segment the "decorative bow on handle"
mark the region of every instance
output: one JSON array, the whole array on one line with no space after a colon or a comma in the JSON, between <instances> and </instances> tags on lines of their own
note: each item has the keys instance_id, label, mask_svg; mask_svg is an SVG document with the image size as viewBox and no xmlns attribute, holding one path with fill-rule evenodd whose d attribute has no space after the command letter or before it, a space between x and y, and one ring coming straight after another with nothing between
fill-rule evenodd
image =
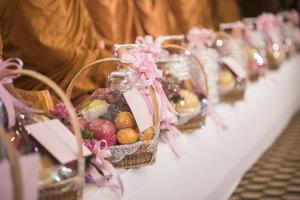
<instances>
[{"instance_id":1,"label":"decorative bow on handle","mask_svg":"<svg viewBox=\"0 0 300 200\"><path fill-rule=\"evenodd\" d=\"M137 49L131 49L126 53L122 55L121 60L123 62L132 64L135 71L131 77L129 77L129 81L136 81L141 85L140 89L147 103L149 109L153 113L151 102L147 89L150 85L154 86L158 96L159 111L160 121L161 128L166 130L165 139L162 139L165 143L169 145L177 157L181 156L180 155L176 139L177 141L180 132L177 128L171 125L177 123L176 111L174 109L171 105L163 89L161 84L158 80L163 78L162 71L158 69L153 56L152 52L162 48L156 44L152 44L154 41L151 36L146 36L148 37L143 40L148 42L143 50ZM160 56L164 56L168 54L157 53L155 55L161 58ZM140 37L139 41L142 41L142 37ZM158 52L163 52L162 50Z\"/></svg>"},{"instance_id":2,"label":"decorative bow on handle","mask_svg":"<svg viewBox=\"0 0 300 200\"><path fill-rule=\"evenodd\" d=\"M257 19L257 23L256 21L257 27L257 28L265 33L269 37L268 39L272 41L270 42L274 42L278 44L281 44L281 38L280 27L282 26L283 20L281 16L275 16L274 14L270 13L262 13Z\"/></svg>"},{"instance_id":3,"label":"decorative bow on handle","mask_svg":"<svg viewBox=\"0 0 300 200\"><path fill-rule=\"evenodd\" d=\"M161 47L161 46L165 40L162 36L159 37L154 40L152 36L147 35L147 36L144 37L140 36L137 37L135 42L137 43L135 44L143 44L144 46L143 51L146 53L148 53L153 54L151 55L155 57L153 58L164 58L168 56L169 54L169 52Z\"/></svg>"},{"instance_id":4,"label":"decorative bow on handle","mask_svg":"<svg viewBox=\"0 0 300 200\"><path fill-rule=\"evenodd\" d=\"M139 49L130 49L128 52L123 54L120 60L125 63L131 63L133 67L134 71L131 76L127 77L129 82L135 82L139 84L140 88L139 88L143 93L145 99L150 110L153 112L150 99L151 99L147 90L149 86L153 85L158 93L161 105L160 108L160 118L161 120L165 119L170 111L171 106L168 104L170 104L163 89L161 84L158 80L163 78L162 71L158 69L153 56L149 53L143 52ZM173 109L171 112L175 112Z\"/></svg>"},{"instance_id":5,"label":"decorative bow on handle","mask_svg":"<svg viewBox=\"0 0 300 200\"><path fill-rule=\"evenodd\" d=\"M16 78L16 76L5 77L6 74L9 67L13 67L17 69L22 69L23 65L23 63L21 59L15 58L11 58L13 59L2 60L1 58L0 63L0 98L2 101L4 105L8 118L8 127L11 127L15 125L16 118L15 113L15 107L21 109L30 110L34 110L21 103L19 100L9 93L5 87L5 85L10 84L12 83L14 78Z\"/></svg>"},{"instance_id":6,"label":"decorative bow on handle","mask_svg":"<svg viewBox=\"0 0 300 200\"><path fill-rule=\"evenodd\" d=\"M189 31L189 32L187 35L187 39L189 42L189 48L202 48L207 45L211 45L215 37L215 35L213 31L209 29L194 27Z\"/></svg>"},{"instance_id":7,"label":"decorative bow on handle","mask_svg":"<svg viewBox=\"0 0 300 200\"><path fill-rule=\"evenodd\" d=\"M117 195L120 200L123 194L123 183L112 164L104 158L110 157L110 153L108 150L108 146L106 141L104 140L100 140L95 143L93 147L92 151L95 155L91 162L99 169L102 171L103 175L98 172L96 168L92 167L89 171L88 173L98 187L108 187Z\"/></svg>"},{"instance_id":8,"label":"decorative bow on handle","mask_svg":"<svg viewBox=\"0 0 300 200\"><path fill-rule=\"evenodd\" d=\"M294 10L289 11L288 13L288 17L289 21L291 21L294 25L299 26L299 15L297 11L293 9Z\"/></svg>"}]
</instances>

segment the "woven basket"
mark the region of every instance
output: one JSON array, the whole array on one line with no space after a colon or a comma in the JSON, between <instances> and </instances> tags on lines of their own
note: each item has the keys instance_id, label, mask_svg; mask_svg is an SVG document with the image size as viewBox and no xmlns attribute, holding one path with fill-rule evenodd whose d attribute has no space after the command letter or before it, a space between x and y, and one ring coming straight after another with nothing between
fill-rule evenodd
<instances>
[{"instance_id":1,"label":"woven basket","mask_svg":"<svg viewBox=\"0 0 300 200\"><path fill-rule=\"evenodd\" d=\"M115 167L120 168L135 168L139 167L153 164L155 161L158 143L159 129L159 125L158 104L155 93L155 90L153 86L148 88L151 96L152 101L152 105L154 109L153 119L154 125L155 134L153 139L149 141L141 141L141 145L139 147L133 154L127 155L121 160L116 162L112 161L111 162ZM85 66L74 76L69 85L66 92L68 98L71 98L72 93L75 83L83 72L97 65L105 63L106 64L110 63L113 64L113 63L117 64L122 65L120 59L116 58L104 58L106 59L101 59L94 62ZM116 145L112 147L115 149L122 149L122 145ZM131 145L125 145L130 148Z\"/></svg>"},{"instance_id":2,"label":"woven basket","mask_svg":"<svg viewBox=\"0 0 300 200\"><path fill-rule=\"evenodd\" d=\"M70 122L76 136L77 145L78 151L77 155L78 167L78 174L72 178L64 180L60 182L54 183L48 183L40 185L39 190L39 200L55 200L78 199L82 199L82 193L84 185L84 160L82 152L82 146L83 142L78 120L76 115L75 110L70 101L63 92L58 85L48 78L36 72L31 70L18 69L16 70L8 70L7 76L11 76L24 75L34 78L44 83L48 86L58 95L65 105L69 112L70 116Z\"/></svg>"},{"instance_id":3,"label":"woven basket","mask_svg":"<svg viewBox=\"0 0 300 200\"><path fill-rule=\"evenodd\" d=\"M167 50L171 53L176 53L180 52L180 53L191 57L196 63L200 70L203 75L204 81L204 95L206 99L208 95L208 88L207 75L204 68L198 59L192 52L185 48L179 45L173 44L166 44L168 45L164 45L161 47ZM198 129L204 126L205 124L205 120L206 116L201 112L199 114L194 117L183 124L177 125L175 126L184 133L189 133L196 129ZM165 37L165 41L168 40L183 40L184 38L183 36L179 35L175 35L173 36L163 36Z\"/></svg>"},{"instance_id":4,"label":"woven basket","mask_svg":"<svg viewBox=\"0 0 300 200\"><path fill-rule=\"evenodd\" d=\"M268 50L266 55L268 64L268 69L271 70L278 70L280 65L280 61L279 63L274 57L272 51Z\"/></svg>"},{"instance_id":5,"label":"woven basket","mask_svg":"<svg viewBox=\"0 0 300 200\"><path fill-rule=\"evenodd\" d=\"M220 95L220 100L221 102L233 104L234 103L237 101L243 100L244 98L245 91L245 87L243 86L241 86L241 87L233 89L233 90L224 94ZM242 85L244 85L243 83Z\"/></svg>"},{"instance_id":6,"label":"woven basket","mask_svg":"<svg viewBox=\"0 0 300 200\"><path fill-rule=\"evenodd\" d=\"M8 158L8 162L9 161L12 174L14 190L14 199L17 200L22 200L23 198L23 187L22 182L23 184L21 171L18 156L18 154L16 150L6 135L6 133L1 130L0 131L0 139L6 150ZM3 182L0 184L4 184L4 180Z\"/></svg>"},{"instance_id":7,"label":"woven basket","mask_svg":"<svg viewBox=\"0 0 300 200\"><path fill-rule=\"evenodd\" d=\"M260 76L260 74L259 70L248 70L248 80L251 80L249 81L254 82L258 80Z\"/></svg>"},{"instance_id":8,"label":"woven basket","mask_svg":"<svg viewBox=\"0 0 300 200\"><path fill-rule=\"evenodd\" d=\"M241 80L240 82L236 76L236 82L234 87L232 90L225 93L220 93L220 102L228 103L232 104L236 102L244 99L244 95L246 87L246 80ZM217 32L216 34L217 38L227 38L229 39L233 37L228 34L229 33L221 32ZM213 46L214 48L218 49L217 40ZM234 73L231 69L227 67L230 71L234 74ZM256 75L253 77L256 78Z\"/></svg>"}]
</instances>

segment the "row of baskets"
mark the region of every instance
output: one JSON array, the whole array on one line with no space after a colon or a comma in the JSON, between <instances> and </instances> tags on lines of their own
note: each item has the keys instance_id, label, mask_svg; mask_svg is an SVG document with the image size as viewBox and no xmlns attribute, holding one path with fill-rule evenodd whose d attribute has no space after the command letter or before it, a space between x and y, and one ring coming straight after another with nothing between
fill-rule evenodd
<instances>
[{"instance_id":1,"label":"row of baskets","mask_svg":"<svg viewBox=\"0 0 300 200\"><path fill-rule=\"evenodd\" d=\"M134 168L154 164L159 138L168 143L175 153L176 135L183 133L190 133L204 125L206 116L215 116L213 106L219 102L233 103L243 99L247 81L256 81L270 70L278 69L282 61L298 51L300 43L300 36L298 28L298 15L292 11L276 14L263 14L256 18L247 18L240 22L221 24L219 32L195 27L186 36L180 35L161 36L155 39L150 36L138 37L135 44L119 44L114 46L112 58L101 59L85 66L75 75L65 93L52 81L39 73L23 69L21 60L17 59L3 60L0 65L1 82L0 87L0 123L4 130L0 132L0 172L8 158L12 167L11 174L15 191L9 196L9 191L6 186L7 198L22 199L35 198L32 187L39 190L38 199L81 199L84 183L95 184L100 187L115 185L121 197L123 187L119 176L114 168ZM40 131L46 133L47 123L57 120L67 129L56 129L56 131L73 132L77 146L68 144L73 142L61 139L75 153L72 161L65 163L60 160L64 150L56 145L47 145L47 136L42 139L28 129L37 123L42 125ZM76 103L75 108L71 102L72 93L76 82L88 70L93 70L99 68L110 72L105 87L96 90L84 100ZM45 83L54 92L43 91L29 101L10 83L20 75L26 75ZM21 160L34 154L39 156L39 166L31 166L30 170L37 171L35 187L31 180L31 190L21 174L25 172ZM0 189L5 188L1 182ZM56 142L62 144L61 140Z\"/></svg>"}]
</instances>

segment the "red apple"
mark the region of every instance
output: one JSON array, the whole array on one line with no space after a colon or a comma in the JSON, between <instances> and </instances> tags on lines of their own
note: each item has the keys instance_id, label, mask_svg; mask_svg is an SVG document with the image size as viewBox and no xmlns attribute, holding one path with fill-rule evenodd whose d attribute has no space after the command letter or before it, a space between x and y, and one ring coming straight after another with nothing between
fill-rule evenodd
<instances>
[{"instance_id":1,"label":"red apple","mask_svg":"<svg viewBox=\"0 0 300 200\"><path fill-rule=\"evenodd\" d=\"M116 142L116 128L114 124L111 121L103 119L98 118L93 120L88 124L88 130L89 130L94 133L94 138L97 140L101 140L105 139L108 144L108 146L114 145Z\"/></svg>"}]
</instances>

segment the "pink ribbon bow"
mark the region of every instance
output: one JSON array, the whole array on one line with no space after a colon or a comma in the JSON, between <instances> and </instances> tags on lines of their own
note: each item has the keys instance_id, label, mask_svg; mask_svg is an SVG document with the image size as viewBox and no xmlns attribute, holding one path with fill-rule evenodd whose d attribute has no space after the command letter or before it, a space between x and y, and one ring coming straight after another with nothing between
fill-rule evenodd
<instances>
[{"instance_id":1,"label":"pink ribbon bow","mask_svg":"<svg viewBox=\"0 0 300 200\"><path fill-rule=\"evenodd\" d=\"M4 85L11 84L14 78L16 78L15 76L13 77L4 77L7 71L8 67L14 67L18 69L22 69L23 63L21 59L15 58L11 58L13 59L1 60L0 61L0 99L1 99L6 110L6 111L8 118L8 127L11 127L15 125L16 118L15 114L15 110L14 107L21 109L31 110L35 110L28 107L22 103L12 95L8 92Z\"/></svg>"},{"instance_id":2,"label":"pink ribbon bow","mask_svg":"<svg viewBox=\"0 0 300 200\"><path fill-rule=\"evenodd\" d=\"M215 35L213 31L208 29L201 28L195 27L193 27L189 32L187 35L187 39L189 43L189 48L201 48L207 45L210 45L214 39L215 37Z\"/></svg>"},{"instance_id":3,"label":"pink ribbon bow","mask_svg":"<svg viewBox=\"0 0 300 200\"><path fill-rule=\"evenodd\" d=\"M122 181L116 171L114 167L109 161L105 160L105 158L109 157L108 146L106 141L104 140L100 140L95 143L93 148L93 152L95 155L91 162L99 169L101 169L103 175L98 172L94 167L91 168L88 173L92 178L95 183L98 187L107 187L111 189L118 197L120 200L123 194L123 185Z\"/></svg>"},{"instance_id":4,"label":"pink ribbon bow","mask_svg":"<svg viewBox=\"0 0 300 200\"><path fill-rule=\"evenodd\" d=\"M282 26L283 20L281 16L275 16L274 14L270 13L263 13L258 17L256 22L257 24L257 28L262 31L267 35L269 42L275 42L279 44L281 44L281 38L280 27Z\"/></svg>"},{"instance_id":5,"label":"pink ribbon bow","mask_svg":"<svg viewBox=\"0 0 300 200\"><path fill-rule=\"evenodd\" d=\"M179 133L179 130L175 128L172 124L177 123L176 112L170 103L163 89L161 83L157 80L162 78L162 71L157 68L154 58L152 54L148 53L148 50L144 51L145 50L132 49L127 53L123 54L120 61L127 63L132 63L136 73L133 74L129 79L130 82L137 81L140 85L140 90L143 91L142 93L150 111L153 113L153 109L152 107L150 98L147 89L150 85L154 86L156 91L159 98L159 115L161 128L166 130L168 135L164 140L171 148L177 157L179 157L179 153L178 146L176 142Z\"/></svg>"},{"instance_id":6,"label":"pink ribbon bow","mask_svg":"<svg viewBox=\"0 0 300 200\"><path fill-rule=\"evenodd\" d=\"M291 10L288 14L288 19L294 24L298 26L299 26L299 16L297 11L293 9L294 10Z\"/></svg>"},{"instance_id":7,"label":"pink ribbon bow","mask_svg":"<svg viewBox=\"0 0 300 200\"><path fill-rule=\"evenodd\" d=\"M144 46L143 50L145 53L149 53L153 55L155 59L156 58L164 58L168 56L169 54L169 52L161 47L161 46L164 41L163 37L159 37L154 40L152 36L148 35L143 37L142 36L138 36L136 39L135 43L138 44L143 44Z\"/></svg>"},{"instance_id":8,"label":"pink ribbon bow","mask_svg":"<svg viewBox=\"0 0 300 200\"><path fill-rule=\"evenodd\" d=\"M147 103L149 109L153 114L153 109L151 103L151 99L149 95L148 88L149 86L153 86L158 94L161 102L160 113L166 113L170 112L169 102L163 89L161 83L157 80L162 78L162 71L158 69L154 60L153 56L149 53L142 52L141 50L135 49L131 49L126 53L121 56L121 61L125 63L132 63L134 70L134 72L128 79L129 82L134 82L139 84L139 88L143 95ZM165 117L160 116L162 120Z\"/></svg>"},{"instance_id":9,"label":"pink ribbon bow","mask_svg":"<svg viewBox=\"0 0 300 200\"><path fill-rule=\"evenodd\" d=\"M161 141L169 146L177 158L179 158L180 157L182 153L178 145L178 141L180 137L181 133L170 121L166 120L162 121L161 121L160 125L162 130L164 130L166 131L162 134L160 136Z\"/></svg>"}]
</instances>

